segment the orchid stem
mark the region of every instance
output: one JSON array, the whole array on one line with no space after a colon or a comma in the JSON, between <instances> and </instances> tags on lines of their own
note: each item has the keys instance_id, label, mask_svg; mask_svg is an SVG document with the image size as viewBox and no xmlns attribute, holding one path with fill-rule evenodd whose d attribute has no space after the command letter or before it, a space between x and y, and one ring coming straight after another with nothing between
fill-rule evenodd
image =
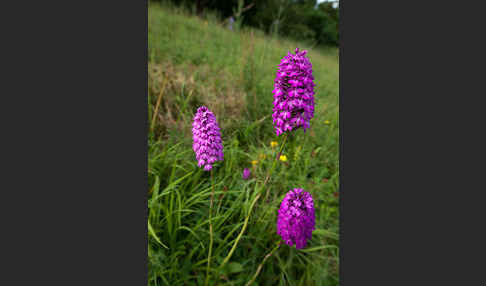
<instances>
[{"instance_id":1,"label":"orchid stem","mask_svg":"<svg viewBox=\"0 0 486 286\"><path fill-rule=\"evenodd\" d=\"M251 204L248 214L245 219L243 227L238 236L233 246L227 256L219 267L220 268L221 268L228 262L236 248L237 245L239 241L247 226L251 211L256 202L261 195L262 194L257 194L257 195Z\"/></svg>"},{"instance_id":2,"label":"orchid stem","mask_svg":"<svg viewBox=\"0 0 486 286\"><path fill-rule=\"evenodd\" d=\"M285 133L283 141L280 147L280 149L277 155L274 160L271 168L267 174L266 178L263 184L263 188L265 186L269 179L271 174L272 174L276 165L276 163L279 159L283 150L285 144L287 139L288 135L289 134ZM265 200L269 199L268 198L270 188L267 188L267 191L265 196Z\"/></svg>"},{"instance_id":3,"label":"orchid stem","mask_svg":"<svg viewBox=\"0 0 486 286\"><path fill-rule=\"evenodd\" d=\"M252 279L244 286L248 286L252 284L255 280L259 274L263 266L263 265L270 256L272 256L275 251L280 247L281 243L281 241L272 251L265 256L263 260L258 267L256 272Z\"/></svg>"},{"instance_id":4,"label":"orchid stem","mask_svg":"<svg viewBox=\"0 0 486 286\"><path fill-rule=\"evenodd\" d=\"M208 259L206 275L205 285L208 285L209 278L210 274L209 275L212 250L213 241L212 222L212 209L213 205L214 189L214 183L213 170L210 171L211 177L211 182L212 188L210 204L209 217L210 237L210 242L208 254Z\"/></svg>"}]
</instances>

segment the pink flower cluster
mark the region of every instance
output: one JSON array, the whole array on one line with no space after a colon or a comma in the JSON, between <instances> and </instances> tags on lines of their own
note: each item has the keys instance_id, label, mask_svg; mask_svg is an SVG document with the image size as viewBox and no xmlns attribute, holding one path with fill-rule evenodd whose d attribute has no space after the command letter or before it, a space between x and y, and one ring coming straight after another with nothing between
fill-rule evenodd
<instances>
[{"instance_id":1,"label":"pink flower cluster","mask_svg":"<svg viewBox=\"0 0 486 286\"><path fill-rule=\"evenodd\" d=\"M301 51L297 48L294 55L289 52L281 61L275 78L273 94L274 94L273 122L276 134L278 136L283 133L301 127L305 130L310 127L310 120L314 114L314 85L312 71L312 66L309 60L306 56L307 50Z\"/></svg>"},{"instance_id":2,"label":"pink flower cluster","mask_svg":"<svg viewBox=\"0 0 486 286\"><path fill-rule=\"evenodd\" d=\"M312 235L312 231L315 230L315 213L313 199L310 194L302 189L296 188L289 191L284 198L278 211L277 228L277 234L280 235L285 243L290 246L295 245L298 250L305 247L308 239L310 240Z\"/></svg>"},{"instance_id":3,"label":"pink flower cluster","mask_svg":"<svg viewBox=\"0 0 486 286\"><path fill-rule=\"evenodd\" d=\"M223 148L219 126L213 113L205 106L198 107L198 109L194 117L192 132L193 132L193 147L199 167L204 167L204 170L208 171L212 169L212 164L217 161L223 161L224 154L223 153Z\"/></svg>"}]
</instances>

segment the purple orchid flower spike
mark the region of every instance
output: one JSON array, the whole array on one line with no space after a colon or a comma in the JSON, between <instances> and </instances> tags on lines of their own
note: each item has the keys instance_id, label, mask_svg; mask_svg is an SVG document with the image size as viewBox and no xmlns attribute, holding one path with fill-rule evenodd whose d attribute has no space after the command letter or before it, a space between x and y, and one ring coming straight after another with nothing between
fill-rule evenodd
<instances>
[{"instance_id":1,"label":"purple orchid flower spike","mask_svg":"<svg viewBox=\"0 0 486 286\"><path fill-rule=\"evenodd\" d=\"M205 106L198 107L198 109L194 117L192 132L193 132L193 147L199 167L204 167L204 170L209 171L212 169L212 164L217 161L223 161L224 157L220 129L213 113Z\"/></svg>"},{"instance_id":2,"label":"purple orchid flower spike","mask_svg":"<svg viewBox=\"0 0 486 286\"><path fill-rule=\"evenodd\" d=\"M312 231L315 230L315 210L312 196L307 192L302 189L296 188L289 191L284 198L278 211L277 228L277 234L281 236L283 240L287 245L291 246L295 244L297 250L305 247L307 243L307 240L310 240L312 236Z\"/></svg>"},{"instance_id":3,"label":"purple orchid flower spike","mask_svg":"<svg viewBox=\"0 0 486 286\"><path fill-rule=\"evenodd\" d=\"M273 122L275 130L277 136L287 131L291 131L302 127L304 130L310 127L310 120L314 115L314 78L312 74L312 66L309 60L306 56L307 50L301 51L297 48L295 51L295 55L290 53L281 60L275 79L273 94L274 94Z\"/></svg>"}]
</instances>

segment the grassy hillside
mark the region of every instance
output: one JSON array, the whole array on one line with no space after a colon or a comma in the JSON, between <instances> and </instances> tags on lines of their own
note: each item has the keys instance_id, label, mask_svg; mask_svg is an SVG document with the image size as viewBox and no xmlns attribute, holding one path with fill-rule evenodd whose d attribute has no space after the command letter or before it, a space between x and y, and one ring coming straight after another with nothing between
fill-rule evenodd
<instances>
[{"instance_id":1,"label":"grassy hillside","mask_svg":"<svg viewBox=\"0 0 486 286\"><path fill-rule=\"evenodd\" d=\"M338 53L336 49L313 49L300 43L268 37L256 30L228 30L211 15L201 19L173 7L149 5L149 82L149 167L149 208L148 212L149 238L149 285L203 285L206 277L209 241L209 210L211 191L211 175L198 167L192 147L191 123L196 109L201 105L206 105L214 112L222 131L225 161L216 163L213 169L215 193L212 221L213 239L209 285L244 285L252 278L261 262L281 239L276 233L276 215L282 199L287 191L294 188L302 188L311 193L315 202L317 230L305 249L297 250L284 244L264 263L253 285L338 285L339 260L338 227L339 150L338 91L339 84ZM251 211L247 226L228 262L223 267L219 267L232 248L249 212L257 184L261 185L282 143L282 138L275 135L272 125L273 82L280 59L297 47L308 50L316 86L315 115L311 122L311 127L305 134L300 128L288 138L283 151L287 158L286 162L279 161L265 189L270 194L266 200L260 198ZM252 170L252 179L242 180L242 172L245 167ZM269 146L271 141L279 142L276 147Z\"/></svg>"}]
</instances>

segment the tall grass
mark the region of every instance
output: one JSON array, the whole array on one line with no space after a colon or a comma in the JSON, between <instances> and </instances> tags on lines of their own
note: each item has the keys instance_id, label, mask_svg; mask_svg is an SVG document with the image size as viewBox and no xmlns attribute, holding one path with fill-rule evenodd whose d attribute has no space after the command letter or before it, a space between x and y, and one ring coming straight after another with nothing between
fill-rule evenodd
<instances>
[{"instance_id":1,"label":"tall grass","mask_svg":"<svg viewBox=\"0 0 486 286\"><path fill-rule=\"evenodd\" d=\"M339 152L338 88L339 84L337 51L332 49L313 49L303 44L282 39L267 37L257 30L243 28L239 32L231 31L220 24L217 16L208 13L203 20L177 8L150 4L149 9L149 121L151 125L148 144L149 196L148 223L149 285L203 285L206 277L210 236L209 229L209 208L212 189L210 173L198 168L192 148L191 122L197 107L204 104L214 112L222 130L225 158L213 166L214 186L214 202L211 220L213 235L209 285L244 285L255 277L254 285L338 285L339 259L338 226ZM272 94L274 77L280 58L297 47L308 50L316 85L316 106L310 129L305 133L300 129L287 138L283 152L288 158L287 162L278 161L267 183L262 185L284 138L276 137L272 127ZM306 249L297 250L284 244L270 256L280 238L276 233L277 210L284 195L288 190L296 187L303 188L314 196L316 215L316 229ZM252 176L249 180L242 180L242 172L245 167L251 168ZM252 208L252 203L259 194L254 188L263 185L263 195ZM227 263L220 267L234 245L240 233L240 238ZM280 144L272 149L269 141L276 141ZM251 215L243 232L245 218ZM254 160L259 162L255 165L250 164Z\"/></svg>"}]
</instances>

